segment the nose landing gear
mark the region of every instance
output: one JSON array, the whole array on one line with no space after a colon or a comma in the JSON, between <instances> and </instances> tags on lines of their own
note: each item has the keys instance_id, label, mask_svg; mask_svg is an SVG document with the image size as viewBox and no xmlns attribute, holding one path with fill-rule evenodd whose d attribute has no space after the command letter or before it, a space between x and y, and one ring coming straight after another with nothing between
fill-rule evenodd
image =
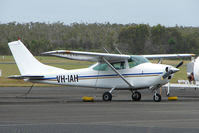
<instances>
[{"instance_id":1,"label":"nose landing gear","mask_svg":"<svg viewBox=\"0 0 199 133\"><path fill-rule=\"evenodd\" d=\"M156 102L160 102L161 100L161 95L157 93L155 93L153 97L153 100Z\"/></svg>"},{"instance_id":2,"label":"nose landing gear","mask_svg":"<svg viewBox=\"0 0 199 133\"><path fill-rule=\"evenodd\" d=\"M153 100L156 102L160 102L162 98L161 97L161 96L158 92L157 90L160 89L160 93L161 93L161 87L162 86L158 85L157 86L149 88L150 90L151 88L152 92L154 92Z\"/></svg>"}]
</instances>

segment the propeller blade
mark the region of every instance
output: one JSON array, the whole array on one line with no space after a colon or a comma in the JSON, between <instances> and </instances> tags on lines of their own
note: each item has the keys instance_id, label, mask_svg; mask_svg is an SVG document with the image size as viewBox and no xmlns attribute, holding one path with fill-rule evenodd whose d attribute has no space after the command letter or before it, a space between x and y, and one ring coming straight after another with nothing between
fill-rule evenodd
<instances>
[{"instance_id":1,"label":"propeller blade","mask_svg":"<svg viewBox=\"0 0 199 133\"><path fill-rule=\"evenodd\" d=\"M177 68L181 66L184 62L182 61L175 67Z\"/></svg>"}]
</instances>

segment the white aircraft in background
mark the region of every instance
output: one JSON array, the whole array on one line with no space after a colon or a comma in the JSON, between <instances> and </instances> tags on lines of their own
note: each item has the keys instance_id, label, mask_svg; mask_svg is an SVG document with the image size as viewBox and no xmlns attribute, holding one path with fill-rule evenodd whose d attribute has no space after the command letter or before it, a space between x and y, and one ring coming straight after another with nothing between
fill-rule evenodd
<instances>
[{"instance_id":1,"label":"white aircraft in background","mask_svg":"<svg viewBox=\"0 0 199 133\"><path fill-rule=\"evenodd\" d=\"M161 95L157 91L161 86L169 82L175 72L179 71L178 67L183 64L181 62L175 67L168 65L159 64L155 64L151 63L148 59L157 58L190 57L195 55L191 54L174 54L152 55L135 55L113 54L106 53L86 52L75 51L61 50L53 51L42 53L48 55L60 57L69 59L85 61L93 61L97 63L87 68L79 69L67 70L55 67L50 66L43 64L36 59L24 45L20 40L8 43L10 49L13 55L21 75L17 75L9 76L9 78L18 79L23 79L26 81L34 83L54 84L61 85L77 86L86 87L103 88L110 89L110 91L105 92L102 97L104 101L112 101L112 95L111 93L115 90L130 90L132 93L132 99L135 101L139 101L141 98L141 93L137 90L144 89L150 89L154 92L153 101L157 102L161 101Z\"/></svg>"},{"instance_id":2,"label":"white aircraft in background","mask_svg":"<svg viewBox=\"0 0 199 133\"><path fill-rule=\"evenodd\" d=\"M191 62L187 64L187 76L189 81L191 82L192 81L199 82L199 58L198 56L195 60L194 57Z\"/></svg>"}]
</instances>

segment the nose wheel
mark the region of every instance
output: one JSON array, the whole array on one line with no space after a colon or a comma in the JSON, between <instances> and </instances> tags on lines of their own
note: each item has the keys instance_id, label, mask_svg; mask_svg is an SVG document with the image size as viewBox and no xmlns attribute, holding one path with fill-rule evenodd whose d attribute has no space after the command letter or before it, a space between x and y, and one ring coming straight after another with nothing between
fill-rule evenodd
<instances>
[{"instance_id":1,"label":"nose wheel","mask_svg":"<svg viewBox=\"0 0 199 133\"><path fill-rule=\"evenodd\" d=\"M137 91L136 91L132 93L132 100L135 101L140 101L141 99L141 93Z\"/></svg>"},{"instance_id":2,"label":"nose wheel","mask_svg":"<svg viewBox=\"0 0 199 133\"><path fill-rule=\"evenodd\" d=\"M155 93L153 97L153 100L156 102L160 102L161 100L161 95L157 93Z\"/></svg>"}]
</instances>

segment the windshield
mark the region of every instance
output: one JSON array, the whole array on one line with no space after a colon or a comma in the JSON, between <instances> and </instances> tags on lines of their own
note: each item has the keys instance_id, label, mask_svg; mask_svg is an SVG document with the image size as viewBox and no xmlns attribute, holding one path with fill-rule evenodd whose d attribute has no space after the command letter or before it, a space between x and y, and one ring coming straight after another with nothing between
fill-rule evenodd
<instances>
[{"instance_id":1,"label":"windshield","mask_svg":"<svg viewBox=\"0 0 199 133\"><path fill-rule=\"evenodd\" d=\"M149 60L142 56L136 56L135 55L131 56L131 57L128 61L130 69L131 68L140 64L144 63L149 62Z\"/></svg>"}]
</instances>

